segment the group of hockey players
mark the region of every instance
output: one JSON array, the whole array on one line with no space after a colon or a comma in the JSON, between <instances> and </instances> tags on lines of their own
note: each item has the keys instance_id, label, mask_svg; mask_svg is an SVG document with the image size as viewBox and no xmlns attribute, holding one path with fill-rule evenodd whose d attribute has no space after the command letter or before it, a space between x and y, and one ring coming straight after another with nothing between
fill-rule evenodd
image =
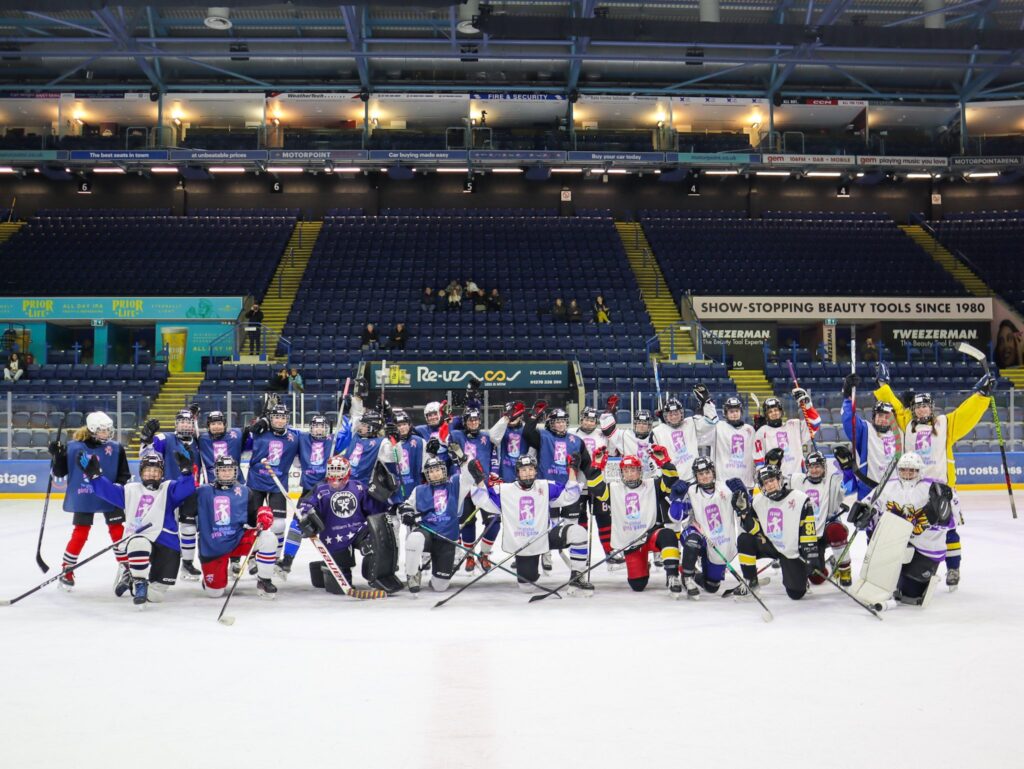
<instances>
[{"instance_id":1,"label":"group of hockey players","mask_svg":"<svg viewBox=\"0 0 1024 769\"><path fill-rule=\"evenodd\" d=\"M960 575L959 501L955 492L954 443L973 429L988 405L994 380L986 374L959 408L939 415L928 393L893 393L883 364L876 369L875 402L870 421L857 415L852 396L860 380L853 374L844 381L843 425L850 442L826 457L813 443L821 421L807 390L793 388L799 412L788 417L779 397L766 398L750 424L744 418L744 402L733 395L717 405L704 385L693 387L694 412L687 417L682 401L672 397L656 412L637 410L628 426L618 423L618 397L609 397L604 409L582 408L575 428L563 408L511 401L488 430L472 387L463 413L454 417L446 402L427 403L422 425L381 397L371 407L365 379L340 403L336 420L314 415L307 431L291 427L289 409L278 403L242 429L228 429L225 413L210 411L200 433L197 407L178 412L171 431L151 419L142 428L137 482L107 414L94 411L68 443L51 442L53 476L68 478L63 508L74 515L59 582L72 590L76 565L97 513L104 515L118 566L115 594L130 595L135 606L161 602L176 579L201 580L205 594L223 596L231 579L254 574L259 597L274 598L304 539L312 539L321 557L309 566L313 586L349 593L359 552L363 580L382 595L447 590L458 572L512 571L521 590L553 592L541 584L556 550L569 569L568 593L594 594L589 574L600 565L623 570L630 589L645 591L652 567L664 571L668 594L693 599L720 591L728 570L737 583L721 594L754 597L775 572L791 600L829 579L867 605L927 604L944 561L946 584L955 590ZM855 584L849 551L854 529L867 531L868 554ZM294 462L299 466L301 496L291 517L286 489ZM497 563L492 549L500 536L505 558ZM249 453L248 472L242 477L242 454Z\"/></svg>"}]
</instances>

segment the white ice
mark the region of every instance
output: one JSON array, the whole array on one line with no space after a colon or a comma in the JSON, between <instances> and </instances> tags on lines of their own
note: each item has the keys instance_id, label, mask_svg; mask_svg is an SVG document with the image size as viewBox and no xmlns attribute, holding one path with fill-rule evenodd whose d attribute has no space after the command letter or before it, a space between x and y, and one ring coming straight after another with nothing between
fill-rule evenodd
<instances>
[{"instance_id":1,"label":"white ice","mask_svg":"<svg viewBox=\"0 0 1024 769\"><path fill-rule=\"evenodd\" d=\"M246 578L228 610L238 621L230 628L215 622L222 601L203 597L199 583L177 583L163 604L138 611L111 592L115 561L108 554L81 569L74 594L52 586L0 612L0 766L8 769L113 767L275 767L304 766L473 769L572 767L851 767L1022 767L1018 733L1022 687L1024 520L1011 521L1005 492L964 493L963 580L958 593L940 592L927 610L899 607L878 621L828 585L798 603L787 599L777 579L763 589L776 621L763 623L756 605L708 595L698 602L671 601L657 572L642 595L629 591L623 572L596 571L594 598L551 598L530 605L506 574L491 575L441 609L431 608L439 596L429 591L365 603L312 589L306 566L314 552L307 542L275 603L257 600L253 578ZM43 580L33 558L41 501L2 502L0 596L10 598ZM56 567L71 526L67 515L51 508L43 555ZM83 556L108 543L104 525L96 527ZM550 584L568 577L558 557ZM855 568L864 549L857 542Z\"/></svg>"}]
</instances>

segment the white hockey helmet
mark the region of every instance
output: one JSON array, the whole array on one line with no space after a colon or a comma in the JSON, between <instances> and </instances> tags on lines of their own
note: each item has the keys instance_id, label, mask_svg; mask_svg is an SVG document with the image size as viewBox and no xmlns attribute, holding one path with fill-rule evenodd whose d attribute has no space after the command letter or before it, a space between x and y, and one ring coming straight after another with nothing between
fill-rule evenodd
<instances>
[{"instance_id":1,"label":"white hockey helmet","mask_svg":"<svg viewBox=\"0 0 1024 769\"><path fill-rule=\"evenodd\" d=\"M897 471L901 480L916 480L924 468L924 463L922 458L917 452L908 452L903 454L897 462Z\"/></svg>"},{"instance_id":2,"label":"white hockey helmet","mask_svg":"<svg viewBox=\"0 0 1024 769\"><path fill-rule=\"evenodd\" d=\"M86 426L92 436L96 439L102 441L109 440L113 434L114 424L111 418L105 412L97 411L89 414L86 418Z\"/></svg>"}]
</instances>

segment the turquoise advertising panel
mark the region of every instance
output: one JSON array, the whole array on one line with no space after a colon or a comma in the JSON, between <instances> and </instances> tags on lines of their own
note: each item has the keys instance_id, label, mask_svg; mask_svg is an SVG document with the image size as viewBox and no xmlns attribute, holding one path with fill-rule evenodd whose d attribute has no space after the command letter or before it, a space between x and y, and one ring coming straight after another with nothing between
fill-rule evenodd
<instances>
[{"instance_id":1,"label":"turquoise advertising panel","mask_svg":"<svg viewBox=\"0 0 1024 769\"><path fill-rule=\"evenodd\" d=\"M211 320L220 319L235 320L241 311L243 302L241 297L127 297L0 297L0 320L10 321L27 320L78 320L97 319L120 320Z\"/></svg>"}]
</instances>

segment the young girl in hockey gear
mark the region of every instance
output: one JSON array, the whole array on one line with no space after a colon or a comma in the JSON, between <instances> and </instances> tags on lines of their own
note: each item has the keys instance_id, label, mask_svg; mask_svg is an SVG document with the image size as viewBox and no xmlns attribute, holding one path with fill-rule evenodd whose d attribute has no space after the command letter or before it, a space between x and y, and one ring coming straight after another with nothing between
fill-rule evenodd
<instances>
[{"instance_id":1,"label":"young girl in hockey gear","mask_svg":"<svg viewBox=\"0 0 1024 769\"><path fill-rule=\"evenodd\" d=\"M539 563L541 555L552 550L568 549L571 573L570 592L593 591L593 586L583 578L587 554L587 531L577 523L563 519L552 526L550 507L572 505L579 499L580 487L576 479L579 458L570 455L565 466L566 484L539 478L539 461L530 455L522 455L517 461L517 477L515 482L486 487L483 477L471 492L477 507L502 516L502 548L509 553L520 551L515 560L519 587L525 591L531 591L540 574ZM547 537L539 536L547 530Z\"/></svg>"},{"instance_id":2,"label":"young girl in hockey gear","mask_svg":"<svg viewBox=\"0 0 1024 769\"><path fill-rule=\"evenodd\" d=\"M584 488L581 504L583 511L580 522L588 528L596 524L599 542L606 556L612 551L611 542L611 515L607 501L598 500ZM596 408L586 407L581 412L579 426L571 431L580 438L587 450L592 462L596 452L603 449L606 461L608 454L608 439L602 430L598 429L600 415ZM618 563L623 561L619 558L614 558Z\"/></svg>"},{"instance_id":3,"label":"young girl in hockey gear","mask_svg":"<svg viewBox=\"0 0 1024 769\"><path fill-rule=\"evenodd\" d=\"M715 422L719 419L707 387L699 383L692 390L697 403L697 413L689 417L684 417L683 404L676 398L669 399L662 410L662 422L653 428L651 435L651 442L665 447L669 450L671 461L685 480L692 480L691 470L692 464L699 454L710 454Z\"/></svg>"},{"instance_id":4,"label":"young girl in hockey gear","mask_svg":"<svg viewBox=\"0 0 1024 769\"><path fill-rule=\"evenodd\" d=\"M789 486L806 494L814 509L817 541L823 559L826 548L831 548L836 558L846 549L849 533L847 528L838 518L847 510L843 504L844 493L842 474L830 471L826 458L819 452L811 452L806 459L806 471L794 473L789 480ZM844 586L853 585L848 551L846 558L836 566L840 584ZM825 579L819 574L810 574L809 579L812 584L821 584ZM822 573L827 575L827 570L822 568Z\"/></svg>"},{"instance_id":5,"label":"young girl in hockey gear","mask_svg":"<svg viewBox=\"0 0 1024 769\"><path fill-rule=\"evenodd\" d=\"M339 452L349 459L353 478L365 484L369 483L383 445L391 443L381 435L384 427L384 420L381 414L374 410L364 410L355 421L356 427L352 442L343 450Z\"/></svg>"},{"instance_id":6,"label":"young girl in hockey gear","mask_svg":"<svg viewBox=\"0 0 1024 769\"><path fill-rule=\"evenodd\" d=\"M160 421L153 419L147 421L140 432L141 441L140 454L151 451L163 456L167 480L176 480L180 474L175 457L180 454L188 455L196 468L201 464L199 446L195 438L195 415L191 409L182 409L175 415L175 429L173 433L160 432ZM196 497L190 495L179 507L177 511L181 552L181 579L186 580L199 580L200 572L193 564L196 545ZM198 413L197 405L194 413Z\"/></svg>"},{"instance_id":7,"label":"young girl in hockey gear","mask_svg":"<svg viewBox=\"0 0 1024 769\"><path fill-rule=\"evenodd\" d=\"M860 377L852 373L845 378L843 388L842 421L845 435L852 441L855 431L857 444L855 448L859 466L856 470L875 483L882 477L894 454L900 454L903 449L903 431L897 424L894 406L886 401L878 401L873 406L871 423L854 413L851 399L853 388L860 384ZM867 496L873 486L856 478L858 499Z\"/></svg>"},{"instance_id":8,"label":"young girl in hockey gear","mask_svg":"<svg viewBox=\"0 0 1024 769\"><path fill-rule=\"evenodd\" d=\"M611 444L619 455L624 456L631 455L639 458L647 474L653 473L653 464L649 457L649 449L654 442L652 435L653 416L650 410L640 409L635 412L632 429L616 430L611 440Z\"/></svg>"},{"instance_id":9,"label":"young girl in hockey gear","mask_svg":"<svg viewBox=\"0 0 1024 769\"><path fill-rule=\"evenodd\" d=\"M198 515L199 557L202 569L204 590L209 597L222 597L227 586L229 558L246 556L256 543L257 594L261 598L273 599L278 591L272 580L274 566L277 556L277 539L273 531L275 516L273 510L264 504L260 494L249 487L239 484L237 478L237 465L231 456L221 456L215 462L213 482L200 487L198 491ZM256 468L252 468L250 478L256 475Z\"/></svg>"},{"instance_id":10,"label":"young girl in hockey gear","mask_svg":"<svg viewBox=\"0 0 1024 769\"><path fill-rule=\"evenodd\" d=\"M731 500L734 492L745 494L747 490L740 481L734 479L728 484L717 479L715 464L709 458L699 457L692 462L691 472L694 479L691 483L682 479L676 482L672 489L672 502L669 509L670 527L680 532L680 544L682 551L682 583L688 598L695 600L699 598L701 587L710 594L718 591L727 567L721 556L731 561L737 554L737 530ZM701 574L696 572L698 560L701 565ZM715 546L709 548L709 540Z\"/></svg>"},{"instance_id":11,"label":"young girl in hockey gear","mask_svg":"<svg viewBox=\"0 0 1024 769\"><path fill-rule=\"evenodd\" d=\"M450 435L450 442L456 443L468 461L478 460L485 472L490 472L493 459L493 443L489 433L482 431L482 413L476 408L469 408L464 413L462 419L462 429L452 429ZM461 521L460 540L464 547L472 548L476 540L476 505L467 497L464 502ZM497 533L498 517L484 514L485 540L489 533L492 546ZM491 546L486 546L481 550L480 563L486 571L491 567L490 556ZM472 573L476 565L476 557L471 554L465 559L465 570Z\"/></svg>"},{"instance_id":12,"label":"young girl in hockey gear","mask_svg":"<svg viewBox=\"0 0 1024 769\"><path fill-rule=\"evenodd\" d=\"M442 429L446 424L447 410L447 401L439 402L434 401L426 404L424 408L424 425L415 426L414 430L425 442L435 438L443 443L447 442L447 434L441 435Z\"/></svg>"},{"instance_id":13,"label":"young girl in hockey gear","mask_svg":"<svg viewBox=\"0 0 1024 769\"><path fill-rule=\"evenodd\" d=\"M351 582L351 568L355 565L354 548L359 548L362 554L362 573L370 586L391 593L401 590L403 585L396 577L398 550L393 530L383 514L390 508L388 500L392 490L362 483L353 477L348 458L336 454L328 462L325 482L317 485L300 503L297 513L303 533L307 536L318 536L347 579ZM325 587L324 561L310 563L311 582L318 587Z\"/></svg>"},{"instance_id":14,"label":"young girl in hockey gear","mask_svg":"<svg viewBox=\"0 0 1024 769\"><path fill-rule=\"evenodd\" d=\"M743 422L743 403L737 396L729 396L723 403L724 420L719 420L715 425L711 456L716 466L716 479L727 483L737 478L747 490L753 490L754 454L755 432L753 427Z\"/></svg>"},{"instance_id":15,"label":"young girl in hockey gear","mask_svg":"<svg viewBox=\"0 0 1024 769\"><path fill-rule=\"evenodd\" d=\"M285 535L285 523L287 516L287 505L285 497L280 492L271 475L276 475L282 486L288 489L290 469L299 452L299 441L297 432L288 426L290 412L286 404L278 404L272 407L268 415L257 420L244 448L251 451L247 485L255 500L254 504L258 507L265 504L271 508L274 518L272 530L277 539L277 551L282 551Z\"/></svg>"},{"instance_id":16,"label":"young girl in hockey gear","mask_svg":"<svg viewBox=\"0 0 1024 769\"><path fill-rule=\"evenodd\" d=\"M953 491L953 504L955 512L959 510L959 499L956 493L956 471L954 459L954 447L956 442L971 432L989 407L989 398L996 380L987 373L975 385L974 392L955 409L947 414L935 415L933 398L927 393L910 394L910 404L904 405L888 384L884 365L876 368L878 387L874 394L877 399L893 405L897 422L905 435L905 448L920 455L924 465L923 474L925 478L947 484ZM961 558L961 542L954 524L947 533L946 583L952 590L959 585Z\"/></svg>"},{"instance_id":17,"label":"young girl in hockey gear","mask_svg":"<svg viewBox=\"0 0 1024 769\"><path fill-rule=\"evenodd\" d=\"M785 488L778 468L767 465L758 469L757 478L762 493L751 503L745 489L733 492L731 503L743 530L737 538L737 547L743 576L751 588L758 588L757 557L779 559L782 572L783 585L789 597L794 600L802 598L806 592L808 574L825 569L818 547L813 506L804 492ZM745 589L741 585L735 592L742 595Z\"/></svg>"},{"instance_id":18,"label":"young girl in hockey gear","mask_svg":"<svg viewBox=\"0 0 1024 769\"><path fill-rule=\"evenodd\" d=\"M97 496L127 513L127 536L114 551L127 561L128 569L120 574L114 589L115 594L120 597L130 590L136 607L143 608L147 602L161 603L167 589L175 584L180 558L180 546L175 512L182 502L195 494L196 490L191 457L180 450L175 456L179 470L179 477L172 481L164 478L164 461L162 456L154 452L143 453L139 463L140 482L117 484L105 477L99 457L80 454L79 461L84 462L83 472ZM134 533L147 524L145 531Z\"/></svg>"},{"instance_id":19,"label":"young girl in hockey gear","mask_svg":"<svg viewBox=\"0 0 1024 769\"><path fill-rule=\"evenodd\" d=\"M224 412L217 410L206 413L206 432L198 437L199 452L207 479L214 478L214 462L220 456L227 455L232 457L237 465L241 464L242 447L245 441L243 431L236 428L227 429L227 422ZM244 482L240 474L239 480Z\"/></svg>"},{"instance_id":20,"label":"young girl in hockey gear","mask_svg":"<svg viewBox=\"0 0 1024 769\"><path fill-rule=\"evenodd\" d=\"M883 603L891 596L904 603L915 605L926 604L931 595L929 588L940 563L946 556L946 535L954 524L954 493L949 485L923 477L927 463L917 452L907 452L898 459L896 476L886 484L871 508L864 500L854 503L848 519L859 529L872 529L873 534L854 593L863 600L872 603ZM906 548L912 548L913 554L906 553Z\"/></svg>"},{"instance_id":21,"label":"young girl in hockey gear","mask_svg":"<svg viewBox=\"0 0 1024 769\"><path fill-rule=\"evenodd\" d=\"M604 475L607 459L607 450L602 448L597 451L587 475L590 492L595 500L608 504L611 518L611 547L616 550L626 547L646 531L647 536L625 553L628 585L636 592L643 591L648 584L650 573L649 553L660 554L666 573L666 583L671 593L677 597L681 590L679 574L679 548L675 531L661 525L659 511L666 504L671 488L677 477L677 472L666 447L653 445L650 453L660 470L658 477L643 478L643 465L638 457L626 454L619 462L620 480L607 480Z\"/></svg>"},{"instance_id":22,"label":"young girl in hockey gear","mask_svg":"<svg viewBox=\"0 0 1024 769\"><path fill-rule=\"evenodd\" d=\"M448 589L455 567L455 543L459 535L459 514L465 499L469 494L474 481L469 471L463 474L456 465L450 478L446 463L436 456L428 459L424 467L426 482L417 486L408 500L401 508L402 521L410 530L405 540L406 568L409 591L415 594L421 590L423 555L429 552L431 565L430 588L441 593ZM482 476L483 468L480 462L466 460L477 474Z\"/></svg>"},{"instance_id":23,"label":"young girl in hockey gear","mask_svg":"<svg viewBox=\"0 0 1024 769\"><path fill-rule=\"evenodd\" d=\"M782 454L780 469L782 476L789 476L801 469L803 457L802 446L809 442L820 426L821 420L806 391L798 388L793 390L793 395L802 411L802 418L785 420L782 402L776 397L769 397L764 400L762 408L766 422L756 430L754 441L754 461L757 466L764 465L770 458L766 455L774 449L778 449Z\"/></svg>"},{"instance_id":24,"label":"young girl in hockey gear","mask_svg":"<svg viewBox=\"0 0 1024 769\"><path fill-rule=\"evenodd\" d=\"M73 530L62 560L62 569L75 565L88 538L95 514L103 513L112 543L120 540L124 534L124 510L99 497L83 474L80 457L97 458L105 476L120 484L128 483L132 476L124 450L120 443L113 441L113 421L103 412L93 412L87 416L85 426L77 429L66 446L56 441L50 443L48 449L53 458L52 472L55 478L67 477L67 490L64 497L63 509L73 514ZM65 590L72 590L75 583L74 571L61 575L60 584ZM126 570L126 558L115 554L119 564Z\"/></svg>"},{"instance_id":25,"label":"young girl in hockey gear","mask_svg":"<svg viewBox=\"0 0 1024 769\"><path fill-rule=\"evenodd\" d=\"M503 482L513 482L515 478L515 464L520 455L528 451L523 435L526 412L526 405L521 401L511 401L505 404L502 416L490 430L491 441L499 450L498 474Z\"/></svg>"}]
</instances>

